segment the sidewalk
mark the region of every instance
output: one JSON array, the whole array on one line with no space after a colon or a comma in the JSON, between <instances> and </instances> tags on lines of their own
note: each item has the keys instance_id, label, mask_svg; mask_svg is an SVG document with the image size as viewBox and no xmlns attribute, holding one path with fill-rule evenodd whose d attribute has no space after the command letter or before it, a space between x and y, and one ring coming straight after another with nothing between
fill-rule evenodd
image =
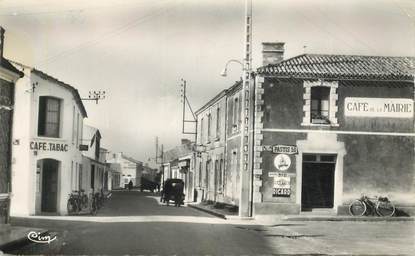
<instances>
[{"instance_id":1,"label":"sidewalk","mask_svg":"<svg viewBox=\"0 0 415 256\"><path fill-rule=\"evenodd\" d=\"M187 203L187 206L193 208L210 214L223 219L230 219L239 218L238 216L238 212L232 212L230 211L226 208L221 209L215 208L212 204L194 203Z\"/></svg>"},{"instance_id":2,"label":"sidewalk","mask_svg":"<svg viewBox=\"0 0 415 256\"><path fill-rule=\"evenodd\" d=\"M231 212L226 209L217 209L212 206L214 205L207 205L199 203L194 203L192 204L188 204L188 208L189 207L199 210L224 219L243 219L247 220L249 219L257 221L261 223L271 223L285 221L356 221L362 221L371 222L386 221L390 222L397 221L415 221L415 217L387 217L367 216L363 216L355 217L357 216L339 215L314 215L310 214L292 215L260 215L253 218L242 218L238 216L238 212Z\"/></svg>"},{"instance_id":3,"label":"sidewalk","mask_svg":"<svg viewBox=\"0 0 415 256\"><path fill-rule=\"evenodd\" d=\"M48 231L44 229L16 226L12 226L8 224L0 224L0 252L2 251L6 251L14 249L28 242L29 242L27 236L29 232L33 231L42 233L46 233Z\"/></svg>"}]
</instances>

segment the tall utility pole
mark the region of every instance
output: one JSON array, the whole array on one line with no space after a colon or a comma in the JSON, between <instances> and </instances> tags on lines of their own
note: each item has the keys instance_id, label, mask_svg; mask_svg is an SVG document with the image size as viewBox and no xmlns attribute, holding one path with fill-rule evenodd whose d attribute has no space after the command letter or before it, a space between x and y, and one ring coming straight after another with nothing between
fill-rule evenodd
<instances>
[{"instance_id":1,"label":"tall utility pole","mask_svg":"<svg viewBox=\"0 0 415 256\"><path fill-rule=\"evenodd\" d=\"M252 61L252 0L245 0L245 29L244 48L243 71L242 98L242 108L243 110L241 114L242 119L241 130L240 166L241 171L240 180L239 217L252 217L251 192L252 172L250 162L251 153L250 140L250 128L251 124L250 117L251 101L253 92L251 83Z\"/></svg>"},{"instance_id":2,"label":"tall utility pole","mask_svg":"<svg viewBox=\"0 0 415 256\"><path fill-rule=\"evenodd\" d=\"M159 158L159 151L158 153L159 149L159 143L158 136L156 136L155 141L156 150L155 154L156 152L155 161L156 164L160 163L159 160L160 156ZM162 161L161 162L162 164Z\"/></svg>"},{"instance_id":3,"label":"tall utility pole","mask_svg":"<svg viewBox=\"0 0 415 256\"><path fill-rule=\"evenodd\" d=\"M197 119L195 115L187 97L186 90L186 80L182 79L180 80L182 81L181 88L181 100L183 105L182 106L182 134L186 134L193 135L195 136L195 142L196 144L196 135ZM190 120L186 119L186 104L192 115L193 120ZM186 131L186 129L185 124L188 123L194 124L194 131Z\"/></svg>"}]
</instances>

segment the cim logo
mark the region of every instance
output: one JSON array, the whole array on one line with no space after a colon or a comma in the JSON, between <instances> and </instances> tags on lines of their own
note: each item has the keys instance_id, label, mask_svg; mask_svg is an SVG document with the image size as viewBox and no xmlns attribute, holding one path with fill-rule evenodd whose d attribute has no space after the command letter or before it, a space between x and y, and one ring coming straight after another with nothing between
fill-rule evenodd
<instances>
[{"instance_id":1,"label":"cim logo","mask_svg":"<svg viewBox=\"0 0 415 256\"><path fill-rule=\"evenodd\" d=\"M50 234L43 234L39 232L34 231L30 231L27 236L29 240L35 243L46 243L50 244L53 241L57 239L57 237L55 236L52 237Z\"/></svg>"}]
</instances>

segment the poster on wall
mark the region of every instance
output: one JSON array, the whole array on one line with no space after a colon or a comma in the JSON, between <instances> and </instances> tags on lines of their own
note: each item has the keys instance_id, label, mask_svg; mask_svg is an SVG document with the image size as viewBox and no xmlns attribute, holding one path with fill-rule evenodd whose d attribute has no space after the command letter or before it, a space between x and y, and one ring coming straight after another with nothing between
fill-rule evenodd
<instances>
[{"instance_id":1,"label":"poster on wall","mask_svg":"<svg viewBox=\"0 0 415 256\"><path fill-rule=\"evenodd\" d=\"M280 171L286 171L291 165L291 160L289 156L285 154L278 154L274 159L274 166Z\"/></svg>"},{"instance_id":2,"label":"poster on wall","mask_svg":"<svg viewBox=\"0 0 415 256\"><path fill-rule=\"evenodd\" d=\"M274 176L273 193L272 197L290 197L291 193L290 184L291 186L290 180L290 176L281 174L283 175Z\"/></svg>"}]
</instances>

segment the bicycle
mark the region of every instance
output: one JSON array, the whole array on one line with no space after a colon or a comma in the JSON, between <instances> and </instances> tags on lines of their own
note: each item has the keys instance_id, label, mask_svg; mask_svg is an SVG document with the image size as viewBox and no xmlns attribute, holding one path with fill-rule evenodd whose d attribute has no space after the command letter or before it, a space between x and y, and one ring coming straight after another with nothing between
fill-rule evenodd
<instances>
[{"instance_id":1,"label":"bicycle","mask_svg":"<svg viewBox=\"0 0 415 256\"><path fill-rule=\"evenodd\" d=\"M79 195L82 208L81 206L82 210L83 208L87 208L88 206L88 196L86 195L84 190L82 189L81 188Z\"/></svg>"},{"instance_id":2,"label":"bicycle","mask_svg":"<svg viewBox=\"0 0 415 256\"><path fill-rule=\"evenodd\" d=\"M67 208L68 214L73 214L79 212L81 209L81 203L78 191L73 191L73 192L69 194L69 197L67 203Z\"/></svg>"},{"instance_id":3,"label":"bicycle","mask_svg":"<svg viewBox=\"0 0 415 256\"><path fill-rule=\"evenodd\" d=\"M103 206L103 197L101 193L100 192L96 192L94 195L94 199L96 204L96 208L99 209Z\"/></svg>"},{"instance_id":4,"label":"bicycle","mask_svg":"<svg viewBox=\"0 0 415 256\"><path fill-rule=\"evenodd\" d=\"M349 213L353 216L363 216L363 215L367 216L372 215L372 216L376 215L380 216L389 217L393 216L395 212L395 207L390 200L386 197L380 197L370 198L364 195L359 199L355 200L350 204L349 209Z\"/></svg>"},{"instance_id":5,"label":"bicycle","mask_svg":"<svg viewBox=\"0 0 415 256\"><path fill-rule=\"evenodd\" d=\"M91 216L92 215L96 215L97 211L97 203L96 198L93 193L90 193L88 201L88 204Z\"/></svg>"}]
</instances>

